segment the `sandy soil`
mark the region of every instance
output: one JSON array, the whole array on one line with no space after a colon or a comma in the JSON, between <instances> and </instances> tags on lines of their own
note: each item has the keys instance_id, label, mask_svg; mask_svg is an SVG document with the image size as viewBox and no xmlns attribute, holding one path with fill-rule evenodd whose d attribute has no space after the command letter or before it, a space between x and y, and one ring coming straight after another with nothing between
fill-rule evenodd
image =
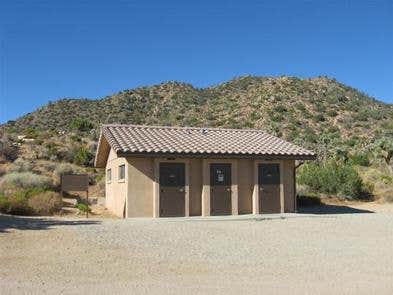
<instances>
[{"instance_id":1,"label":"sandy soil","mask_svg":"<svg viewBox=\"0 0 393 295\"><path fill-rule=\"evenodd\" d=\"M164 219L158 220L137 219L123 220L100 219L26 218L0 215L0 294L209 294L393 294L393 212L368 213L365 209L348 207L346 211L340 207L335 215L333 208L327 208L329 215L320 210L310 214L287 215L279 218L259 220L255 218L212 220L191 219L187 220Z\"/></svg>"}]
</instances>

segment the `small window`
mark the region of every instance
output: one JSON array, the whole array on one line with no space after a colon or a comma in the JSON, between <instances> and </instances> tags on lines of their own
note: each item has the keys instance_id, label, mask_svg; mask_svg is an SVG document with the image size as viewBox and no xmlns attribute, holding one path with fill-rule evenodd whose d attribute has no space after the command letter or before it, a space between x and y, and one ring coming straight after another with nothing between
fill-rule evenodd
<instances>
[{"instance_id":1,"label":"small window","mask_svg":"<svg viewBox=\"0 0 393 295\"><path fill-rule=\"evenodd\" d=\"M111 169L107 169L107 173L106 178L108 183L110 183L112 178Z\"/></svg>"},{"instance_id":2,"label":"small window","mask_svg":"<svg viewBox=\"0 0 393 295\"><path fill-rule=\"evenodd\" d=\"M125 178L125 165L120 165L119 168L118 175L118 179L120 180L124 180Z\"/></svg>"}]
</instances>

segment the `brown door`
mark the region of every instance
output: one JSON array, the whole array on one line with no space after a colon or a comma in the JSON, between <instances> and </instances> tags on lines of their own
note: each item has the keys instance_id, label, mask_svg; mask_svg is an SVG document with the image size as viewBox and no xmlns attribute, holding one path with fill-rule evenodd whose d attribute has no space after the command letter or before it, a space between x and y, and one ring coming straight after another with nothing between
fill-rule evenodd
<instances>
[{"instance_id":1,"label":"brown door","mask_svg":"<svg viewBox=\"0 0 393 295\"><path fill-rule=\"evenodd\" d=\"M185 216L185 163L160 163L159 173L160 195L159 193L160 201L160 217L176 217Z\"/></svg>"},{"instance_id":2,"label":"brown door","mask_svg":"<svg viewBox=\"0 0 393 295\"><path fill-rule=\"evenodd\" d=\"M279 164L259 164L258 169L259 196L259 207L260 213L280 213L280 171Z\"/></svg>"},{"instance_id":3,"label":"brown door","mask_svg":"<svg viewBox=\"0 0 393 295\"><path fill-rule=\"evenodd\" d=\"M210 201L210 205L211 215L231 215L231 164L210 164L210 184L211 188Z\"/></svg>"}]
</instances>

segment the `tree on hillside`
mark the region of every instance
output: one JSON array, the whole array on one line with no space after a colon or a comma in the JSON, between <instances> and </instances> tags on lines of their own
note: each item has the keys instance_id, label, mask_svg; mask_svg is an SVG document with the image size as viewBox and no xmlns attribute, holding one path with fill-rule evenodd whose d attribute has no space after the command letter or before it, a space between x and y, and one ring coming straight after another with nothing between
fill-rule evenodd
<instances>
[{"instance_id":1,"label":"tree on hillside","mask_svg":"<svg viewBox=\"0 0 393 295\"><path fill-rule=\"evenodd\" d=\"M376 156L383 159L392 173L393 173L393 168L391 164L393 156L393 139L391 138L382 138L375 142L374 147L374 151L376 154Z\"/></svg>"},{"instance_id":2,"label":"tree on hillside","mask_svg":"<svg viewBox=\"0 0 393 295\"><path fill-rule=\"evenodd\" d=\"M94 128L94 127L93 123L88 120L84 118L78 118L80 117L73 119L69 126L70 130L77 131L85 132L89 131Z\"/></svg>"}]
</instances>

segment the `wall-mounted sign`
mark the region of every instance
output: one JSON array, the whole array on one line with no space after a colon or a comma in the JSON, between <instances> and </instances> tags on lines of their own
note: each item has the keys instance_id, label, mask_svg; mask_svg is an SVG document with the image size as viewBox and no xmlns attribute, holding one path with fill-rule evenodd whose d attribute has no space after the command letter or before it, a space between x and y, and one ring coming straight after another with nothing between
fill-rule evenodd
<instances>
[{"instance_id":1,"label":"wall-mounted sign","mask_svg":"<svg viewBox=\"0 0 393 295\"><path fill-rule=\"evenodd\" d=\"M217 182L224 182L224 175L222 170L216 170L217 176Z\"/></svg>"}]
</instances>

